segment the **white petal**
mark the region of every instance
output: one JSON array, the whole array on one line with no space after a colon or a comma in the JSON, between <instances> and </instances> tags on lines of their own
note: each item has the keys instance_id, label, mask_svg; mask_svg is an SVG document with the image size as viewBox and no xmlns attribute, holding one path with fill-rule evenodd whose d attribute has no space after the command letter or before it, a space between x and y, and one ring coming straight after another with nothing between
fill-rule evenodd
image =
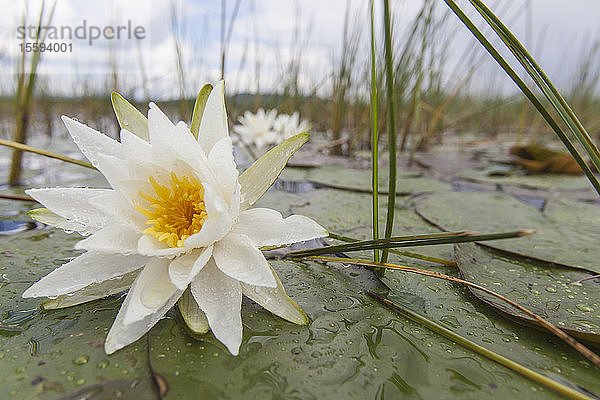
<instances>
[{"instance_id":1,"label":"white petal","mask_svg":"<svg viewBox=\"0 0 600 400\"><path fill-rule=\"evenodd\" d=\"M216 183L215 178L208 163L206 154L198 143L185 123L181 122L175 126L161 110L153 103L151 103L148 116L152 149L152 160L156 163L160 165L168 166L170 171L174 172L179 175L189 175L193 171L201 175L201 180Z\"/></svg>"},{"instance_id":2,"label":"white petal","mask_svg":"<svg viewBox=\"0 0 600 400\"><path fill-rule=\"evenodd\" d=\"M117 157L121 155L121 144L117 141L79 122L65 116L61 117L67 129L80 150L93 165L97 164L96 154L110 154Z\"/></svg>"},{"instance_id":3,"label":"white petal","mask_svg":"<svg viewBox=\"0 0 600 400\"><path fill-rule=\"evenodd\" d=\"M240 284L235 280L230 278L219 270L212 259L211 259L198 275L191 283L191 291L196 301L200 307L205 313L212 331L216 338L224 344L233 355L238 355L242 337L241 306L242 295Z\"/></svg>"},{"instance_id":4,"label":"white petal","mask_svg":"<svg viewBox=\"0 0 600 400\"><path fill-rule=\"evenodd\" d=\"M281 214L275 210L264 208L253 208L240 213L238 221L232 228L232 232L236 232L248 236L259 247L284 245L312 239L327 236L328 232L322 227L310 218L300 215L293 215L283 219Z\"/></svg>"},{"instance_id":5,"label":"white petal","mask_svg":"<svg viewBox=\"0 0 600 400\"><path fill-rule=\"evenodd\" d=\"M96 163L96 167L104 176L112 188L119 190L123 185L121 182L128 180L129 176L126 161L112 155L99 153L95 155Z\"/></svg>"},{"instance_id":6,"label":"white petal","mask_svg":"<svg viewBox=\"0 0 600 400\"><path fill-rule=\"evenodd\" d=\"M137 243L142 234L129 226L118 224L112 224L106 226L91 236L77 243L74 248L79 249L108 253L118 253L131 254L137 252Z\"/></svg>"},{"instance_id":7,"label":"white petal","mask_svg":"<svg viewBox=\"0 0 600 400\"><path fill-rule=\"evenodd\" d=\"M241 282L242 293L269 311L293 323L303 325L308 324L309 320L303 310L287 295L281 282L273 270L273 274L277 283L277 288L271 288L267 287L250 285Z\"/></svg>"},{"instance_id":8,"label":"white petal","mask_svg":"<svg viewBox=\"0 0 600 400\"><path fill-rule=\"evenodd\" d=\"M194 248L207 247L224 237L230 230L236 215L232 215L232 211L225 201L216 191L213 187L206 183L203 184L204 190L204 200L208 218L204 223L200 231L192 235L184 241L185 246ZM235 194L234 197L233 203L235 203Z\"/></svg>"},{"instance_id":9,"label":"white petal","mask_svg":"<svg viewBox=\"0 0 600 400\"><path fill-rule=\"evenodd\" d=\"M74 292L43 301L41 306L44 310L65 308L92 301L122 292L130 288L140 270L130 272L126 274L100 283L87 286Z\"/></svg>"},{"instance_id":10,"label":"white petal","mask_svg":"<svg viewBox=\"0 0 600 400\"><path fill-rule=\"evenodd\" d=\"M224 96L224 81L222 80L216 83L207 100L204 111L199 130L198 141L204 150L206 154L209 154L214 145L221 139L229 135L228 131L227 118Z\"/></svg>"},{"instance_id":11,"label":"white petal","mask_svg":"<svg viewBox=\"0 0 600 400\"><path fill-rule=\"evenodd\" d=\"M112 190L90 197L89 203L102 212L110 216L112 220L120 221L127 224L140 231L143 231L147 226L145 225L146 217L139 213L121 192Z\"/></svg>"},{"instance_id":12,"label":"white petal","mask_svg":"<svg viewBox=\"0 0 600 400\"><path fill-rule=\"evenodd\" d=\"M30 189L25 192L51 211L69 220L83 225L94 230L96 230L108 224L112 220L107 214L90 204L89 200L94 197L103 194L111 193L113 191L106 189L66 188L50 188L46 189Z\"/></svg>"},{"instance_id":13,"label":"white petal","mask_svg":"<svg viewBox=\"0 0 600 400\"><path fill-rule=\"evenodd\" d=\"M164 243L160 242L150 235L144 234L138 241L137 248L137 252L140 254L153 257L174 257L184 253L189 250L189 248L183 247L170 247Z\"/></svg>"},{"instance_id":14,"label":"white petal","mask_svg":"<svg viewBox=\"0 0 600 400\"><path fill-rule=\"evenodd\" d=\"M215 244L213 251L213 256L218 267L221 271L233 278L249 284L263 286L276 287L276 282L269 266L261 251L256 248L256 246L247 236L232 232Z\"/></svg>"},{"instance_id":15,"label":"white petal","mask_svg":"<svg viewBox=\"0 0 600 400\"><path fill-rule=\"evenodd\" d=\"M138 158L143 159L149 160L151 155L151 145L146 141L141 138L137 135L123 128L120 133L122 152L127 157L134 156Z\"/></svg>"},{"instance_id":16,"label":"white petal","mask_svg":"<svg viewBox=\"0 0 600 400\"><path fill-rule=\"evenodd\" d=\"M149 103L148 122L150 142L153 146L168 142L173 139L174 124L170 120L160 109L155 103Z\"/></svg>"},{"instance_id":17,"label":"white petal","mask_svg":"<svg viewBox=\"0 0 600 400\"><path fill-rule=\"evenodd\" d=\"M105 353L111 354L129 344L132 343L141 337L153 327L177 301L181 295L180 291L175 292L165 303L158 307L154 313L148 315L142 319L127 325L123 323L124 317L129 307L133 300L137 295L138 289L133 290L143 282L137 278L130 291L125 299L113 324L108 334L105 344Z\"/></svg>"},{"instance_id":18,"label":"white petal","mask_svg":"<svg viewBox=\"0 0 600 400\"><path fill-rule=\"evenodd\" d=\"M171 282L179 289L185 289L202 268L206 265L212 254L212 246L207 248L194 250L188 254L185 254L174 259L169 265L168 271Z\"/></svg>"},{"instance_id":19,"label":"white petal","mask_svg":"<svg viewBox=\"0 0 600 400\"><path fill-rule=\"evenodd\" d=\"M157 312L170 298L176 294L181 295L184 291L175 287L171 282L169 278L168 271L169 259L152 258L146 265L136 279L129 293L131 297L130 301L124 315L122 323L128 325L144 319L148 316Z\"/></svg>"},{"instance_id":20,"label":"white petal","mask_svg":"<svg viewBox=\"0 0 600 400\"><path fill-rule=\"evenodd\" d=\"M230 136L226 136L219 140L213 147L208 156L208 161L215 173L216 182L218 183L222 195L229 204L233 194L236 189L238 176L238 172L234 161L232 144Z\"/></svg>"},{"instance_id":21,"label":"white petal","mask_svg":"<svg viewBox=\"0 0 600 400\"><path fill-rule=\"evenodd\" d=\"M140 268L148 261L147 257L132 255L108 254L101 254L94 252L87 252L58 268L33 285L23 293L22 297L40 297L44 296L51 297L74 292L91 284L99 283L112 278L120 276Z\"/></svg>"}]
</instances>

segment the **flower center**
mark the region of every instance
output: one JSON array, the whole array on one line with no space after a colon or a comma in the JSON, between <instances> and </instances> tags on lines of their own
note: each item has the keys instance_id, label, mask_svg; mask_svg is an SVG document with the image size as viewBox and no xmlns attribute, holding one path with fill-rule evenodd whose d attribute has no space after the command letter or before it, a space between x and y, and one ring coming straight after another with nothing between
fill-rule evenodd
<instances>
[{"instance_id":1,"label":"flower center","mask_svg":"<svg viewBox=\"0 0 600 400\"><path fill-rule=\"evenodd\" d=\"M152 226L145 229L142 233L151 235L161 242L166 244L170 247L183 247L183 242L191 235L199 232L207 217L204 199L204 189L200 181L194 177L185 177L179 178L175 173L171 173L169 186L164 186L157 183L153 176L149 176L149 181L153 187L155 193L149 194L140 191L140 196L150 203L147 209L136 205L136 210L148 218L146 224Z\"/></svg>"}]
</instances>

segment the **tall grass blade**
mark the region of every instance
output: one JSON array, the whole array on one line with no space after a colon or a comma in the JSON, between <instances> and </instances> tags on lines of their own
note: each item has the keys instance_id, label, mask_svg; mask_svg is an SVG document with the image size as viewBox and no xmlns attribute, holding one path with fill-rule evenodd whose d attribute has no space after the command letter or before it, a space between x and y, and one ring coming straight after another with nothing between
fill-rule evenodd
<instances>
[{"instance_id":1,"label":"tall grass blade","mask_svg":"<svg viewBox=\"0 0 600 400\"><path fill-rule=\"evenodd\" d=\"M461 21L484 47L519 88L538 111L565 145L594 187L596 191L600 194L600 183L577 149L569 138L550 114L548 110L528 87L523 80L508 63L505 59L491 43L480 30L462 10L454 0L443 0Z\"/></svg>"},{"instance_id":2,"label":"tall grass blade","mask_svg":"<svg viewBox=\"0 0 600 400\"><path fill-rule=\"evenodd\" d=\"M390 13L389 0L384 0L385 61L386 84L387 92L388 139L389 161L388 200L388 205L386 219L385 237L389 238L392 234L394 219L396 192L396 171L397 161L396 157L397 147L397 136L395 111L394 80L394 72L392 48L392 31ZM388 253L385 249L382 254L381 261L383 262L387 261Z\"/></svg>"},{"instance_id":3,"label":"tall grass blade","mask_svg":"<svg viewBox=\"0 0 600 400\"><path fill-rule=\"evenodd\" d=\"M379 239L379 216L378 212L379 208L378 177L378 106L377 87L376 64L375 32L374 25L374 0L370 0L370 23L371 45L371 111L372 133L371 141L372 161L372 220L373 240ZM380 255L378 250L374 250L373 257L374 261L379 263Z\"/></svg>"},{"instance_id":4,"label":"tall grass blade","mask_svg":"<svg viewBox=\"0 0 600 400\"><path fill-rule=\"evenodd\" d=\"M415 322L425 326L429 329L453 341L516 372L529 379L569 398L579 400L591 400L591 398L582 393L564 385L501 355L461 336L441 325L417 313L378 294L366 290L366 294L385 305L399 312L409 319Z\"/></svg>"}]
</instances>

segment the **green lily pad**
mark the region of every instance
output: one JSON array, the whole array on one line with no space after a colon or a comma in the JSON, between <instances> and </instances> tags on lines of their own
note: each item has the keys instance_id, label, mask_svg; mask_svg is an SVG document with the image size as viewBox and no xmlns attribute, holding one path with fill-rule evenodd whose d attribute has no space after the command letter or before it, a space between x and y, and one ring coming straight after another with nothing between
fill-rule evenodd
<instances>
[{"instance_id":1,"label":"green lily pad","mask_svg":"<svg viewBox=\"0 0 600 400\"><path fill-rule=\"evenodd\" d=\"M574 269L557 267L553 268L538 266L503 258L475 244L468 243L455 245L456 262L465 279L481 285L518 303L574 336L582 339L600 343L600 286L597 281L588 280L578 284L579 280L589 277L586 273ZM475 289L471 289L474 295L499 310L523 321L535 324L534 320L530 317L495 297Z\"/></svg>"},{"instance_id":2,"label":"green lily pad","mask_svg":"<svg viewBox=\"0 0 600 400\"><path fill-rule=\"evenodd\" d=\"M136 378L140 380L148 379L149 375L146 363L146 347L144 342L137 343L111 357L105 355L103 346L106 335L120 305L121 297L114 297L66 309L53 311L42 311L39 307L44 299L24 299L20 296L30 284L77 254L72 248L79 235L68 235L59 230L47 228L20 233L3 239L3 251L0 266L0 363L3 373L0 377L0 399L51 399L79 390L104 393L104 398L116 398L117 391L130 398L154 398L153 386L134 382ZM128 380L129 384L117 384L113 381Z\"/></svg>"},{"instance_id":3,"label":"green lily pad","mask_svg":"<svg viewBox=\"0 0 600 400\"><path fill-rule=\"evenodd\" d=\"M182 328L173 321L162 321L150 334L152 367L169 382L170 389L166 399L191 398L201 389L206 398L283 398L306 399L329 398L380 398L382 392L393 398L437 398L443 393L445 398L463 398L467 396L486 398L520 396L555 397L546 390L402 318L366 297L360 289L382 290L372 273L361 268L343 266L337 263L326 265L288 261L273 262L291 297L303 306L311 320L310 326L291 325L249 302L243 303L244 336L240 353L237 357L230 356L222 345L209 334L197 341L186 336Z\"/></svg>"},{"instance_id":4,"label":"green lily pad","mask_svg":"<svg viewBox=\"0 0 600 400\"><path fill-rule=\"evenodd\" d=\"M315 168L309 171L306 178L311 182L330 187L360 192L371 192L372 182L371 184L372 176L370 170L351 169L338 166L325 166L327 167ZM416 173L404 171L399 171L397 175L396 192L399 195L409 195L415 193L439 191L450 189L450 185L432 178L422 178ZM387 170L381 167L379 177L379 193L383 194L387 194Z\"/></svg>"},{"instance_id":5,"label":"green lily pad","mask_svg":"<svg viewBox=\"0 0 600 400\"><path fill-rule=\"evenodd\" d=\"M562 191L585 191L593 188L585 176L579 176L556 174L521 175L512 173L499 174L492 169L477 170L473 169L461 171L456 175L460 178L475 181L475 182L524 187L536 189L554 189Z\"/></svg>"},{"instance_id":6,"label":"green lily pad","mask_svg":"<svg viewBox=\"0 0 600 400\"><path fill-rule=\"evenodd\" d=\"M387 270L383 281L392 291L388 296L391 300L411 309L480 345L561 382L575 388L580 385L595 393L600 392L600 382L595 367L572 348L551 334L530 327L506 318L494 308L479 300L464 286L435 278L420 276L405 272ZM455 276L456 269L448 267L428 267L427 269ZM424 344L431 347L442 346L435 335ZM497 398L524 398L525 394L504 395L497 392ZM456 354L456 348L450 347L448 351L455 359L462 356ZM506 382L513 382L513 374L506 374ZM531 390L526 396L539 394ZM551 394L546 391L545 396ZM482 368L488 368L482 364Z\"/></svg>"},{"instance_id":7,"label":"green lily pad","mask_svg":"<svg viewBox=\"0 0 600 400\"><path fill-rule=\"evenodd\" d=\"M537 233L523 238L486 242L485 246L513 254L526 256L532 260L545 263L572 267L600 273L600 251L597 244L600 240L600 207L594 205L563 199L559 200L549 199L544 212L511 196L501 193L447 192L437 194L419 201L416 206L417 212L424 218L444 230L506 231L517 229L535 229Z\"/></svg>"}]
</instances>

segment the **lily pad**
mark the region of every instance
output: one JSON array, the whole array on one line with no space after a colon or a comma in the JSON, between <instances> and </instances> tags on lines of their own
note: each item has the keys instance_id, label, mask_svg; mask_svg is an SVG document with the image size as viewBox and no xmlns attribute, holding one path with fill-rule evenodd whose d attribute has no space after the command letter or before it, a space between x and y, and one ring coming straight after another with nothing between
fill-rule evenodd
<instances>
[{"instance_id":1,"label":"lily pad","mask_svg":"<svg viewBox=\"0 0 600 400\"><path fill-rule=\"evenodd\" d=\"M455 245L456 262L465 279L481 285L518 303L574 336L582 339L600 343L600 286L596 280L589 280L579 283L580 280L590 276L586 273L569 268L551 268L538 266L503 258L475 244L469 243ZM475 296L505 313L522 321L535 324L533 319L493 296L472 288L471 290Z\"/></svg>"},{"instance_id":2,"label":"lily pad","mask_svg":"<svg viewBox=\"0 0 600 400\"><path fill-rule=\"evenodd\" d=\"M121 301L121 297L114 297L66 309L53 311L43 311L38 308L44 299L24 299L20 296L30 284L77 254L72 249L78 235L68 235L59 230L47 228L42 230L30 231L3 239L3 251L0 267L0 364L4 373L0 377L0 399L50 399L78 390L104 393L104 398L116 398L117 391L130 398L154 398L153 386L136 382L149 379L149 374L146 362L146 347L142 341L113 356L107 356L104 352L103 343L109 327L117 312ZM126 379L129 384L120 384Z\"/></svg>"},{"instance_id":3,"label":"lily pad","mask_svg":"<svg viewBox=\"0 0 600 400\"><path fill-rule=\"evenodd\" d=\"M535 229L538 233L526 237L485 243L486 246L512 254L526 256L531 260L553 265L561 265L600 273L600 251L597 244L600 240L600 206L563 199L559 200L549 199L543 212L511 196L502 193L446 192L420 200L416 206L417 212L426 220L445 230L508 231L518 229Z\"/></svg>"},{"instance_id":4,"label":"lily pad","mask_svg":"<svg viewBox=\"0 0 600 400\"><path fill-rule=\"evenodd\" d=\"M383 290L371 272L355 267L345 267L337 263L329 265L281 261L272 264L287 284L288 293L305 309L312 321L308 327L289 324L249 302L243 303L244 333L240 354L234 358L209 334L198 342L186 336L181 327L170 321L162 321L150 334L152 367L169 382L170 390L166 399L191 398L201 389L206 398L283 398L306 399L329 398L379 398L384 393L392 398L437 398L442 392L446 398L463 398L468 395L483 398L522 396L545 397L553 394L485 359L480 357L402 318L371 300L360 289Z\"/></svg>"},{"instance_id":5,"label":"lily pad","mask_svg":"<svg viewBox=\"0 0 600 400\"><path fill-rule=\"evenodd\" d=\"M315 168L309 171L307 178L311 182L330 187L360 192L372 192L372 179L370 170L351 169L337 166L326 166L328 167ZM415 193L439 191L449 189L451 186L433 178L423 178L417 173L406 171L399 171L397 175L396 192L399 195L409 195ZM383 194L387 194L387 170L381 167L379 177L379 193Z\"/></svg>"},{"instance_id":6,"label":"lily pad","mask_svg":"<svg viewBox=\"0 0 600 400\"><path fill-rule=\"evenodd\" d=\"M461 171L456 175L461 178L478 182L496 184L501 185L518 186L537 189L555 189L561 191L583 191L590 190L592 187L588 180L583 176L577 176L562 174L525 175L506 172L502 174L497 174L494 169L485 169L481 170L467 170Z\"/></svg>"},{"instance_id":7,"label":"lily pad","mask_svg":"<svg viewBox=\"0 0 600 400\"><path fill-rule=\"evenodd\" d=\"M484 347L575 388L582 386L595 393L600 392L600 383L595 367L578 353L553 335L530 327L506 318L494 308L479 300L466 287L450 282L399 271L387 270L383 281L392 291L387 297L409 308ZM427 269L455 276L456 270L449 267L428 267ZM431 337L424 344L430 347L443 346L436 337ZM507 398L525 398L525 393L507 395ZM461 357L456 353L456 348L452 347L447 350L455 358ZM512 382L513 376L506 374L507 382ZM497 398L505 398L503 394L497 393ZM527 394L535 397L536 392L532 391ZM545 392L546 397L551 393Z\"/></svg>"}]
</instances>

